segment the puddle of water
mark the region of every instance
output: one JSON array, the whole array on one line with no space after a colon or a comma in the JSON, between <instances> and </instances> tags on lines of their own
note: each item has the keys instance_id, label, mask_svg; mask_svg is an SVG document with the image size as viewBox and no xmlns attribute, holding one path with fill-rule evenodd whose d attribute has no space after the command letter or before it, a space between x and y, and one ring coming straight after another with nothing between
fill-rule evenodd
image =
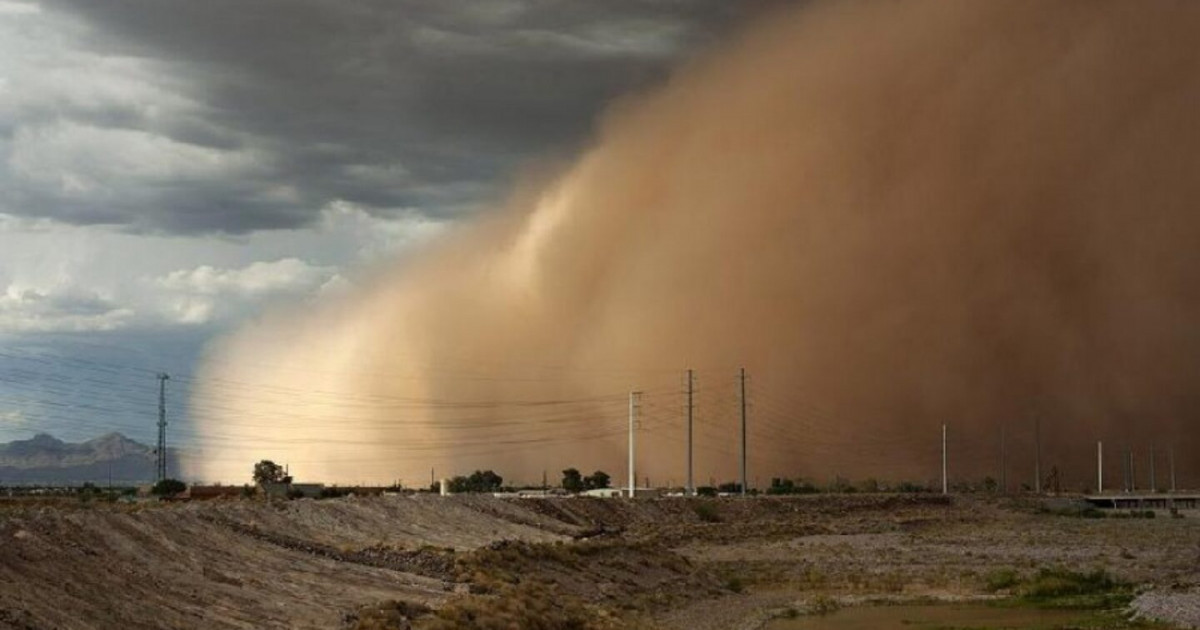
<instances>
[{"instance_id":1,"label":"puddle of water","mask_svg":"<svg viewBox=\"0 0 1200 630\"><path fill-rule=\"evenodd\" d=\"M957 629L984 628L991 630L1001 629L1014 630L1052 629L1079 621L1082 614L1075 611L1030 609L1026 608L1000 608L977 604L961 605L930 605L872 606L848 608L823 616L807 616L790 619L778 619L766 624L766 630L931 630L950 627Z\"/></svg>"}]
</instances>

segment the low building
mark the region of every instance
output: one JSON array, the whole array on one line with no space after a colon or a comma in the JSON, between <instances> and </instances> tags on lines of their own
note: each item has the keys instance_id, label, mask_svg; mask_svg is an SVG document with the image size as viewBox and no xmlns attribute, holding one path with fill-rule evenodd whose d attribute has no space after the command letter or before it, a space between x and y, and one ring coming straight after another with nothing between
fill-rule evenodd
<instances>
[{"instance_id":1,"label":"low building","mask_svg":"<svg viewBox=\"0 0 1200 630\"><path fill-rule=\"evenodd\" d=\"M623 496L625 492L624 490L616 488L600 488L587 490L580 493L581 496L607 498L615 498Z\"/></svg>"}]
</instances>

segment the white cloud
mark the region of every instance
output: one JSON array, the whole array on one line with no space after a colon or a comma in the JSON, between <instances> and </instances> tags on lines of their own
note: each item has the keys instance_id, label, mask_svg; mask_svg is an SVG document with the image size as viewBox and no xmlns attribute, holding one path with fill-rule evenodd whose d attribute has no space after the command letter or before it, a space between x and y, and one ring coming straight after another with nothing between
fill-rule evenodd
<instances>
[{"instance_id":1,"label":"white cloud","mask_svg":"<svg viewBox=\"0 0 1200 630\"><path fill-rule=\"evenodd\" d=\"M304 229L260 232L245 236L220 238L130 234L99 226L74 226L43 219L18 218L0 214L0 333L131 329L220 324L253 315L267 303L281 299L307 299L312 296L336 294L352 287L358 270L406 253L443 231L447 222L427 219L414 210L397 218L374 216L355 204L336 202L323 209L320 222ZM90 299L102 301L110 308L88 313L69 312Z\"/></svg>"},{"instance_id":2,"label":"white cloud","mask_svg":"<svg viewBox=\"0 0 1200 630\"><path fill-rule=\"evenodd\" d=\"M449 222L427 218L414 209L398 218L377 217L369 213L362 207L355 204L339 200L327 205L321 212L321 222L317 229L331 240L341 241L350 246L346 252L353 251L351 261L361 263L375 260L396 254L428 240L443 232Z\"/></svg>"},{"instance_id":3,"label":"white cloud","mask_svg":"<svg viewBox=\"0 0 1200 630\"><path fill-rule=\"evenodd\" d=\"M168 317L179 324L203 324L245 313L267 300L283 298L299 299L319 292L337 277L335 268L313 265L295 258L286 258L270 262L255 262L242 268L219 268L203 264L194 268L174 271L154 280L155 284L165 291L165 304Z\"/></svg>"},{"instance_id":4,"label":"white cloud","mask_svg":"<svg viewBox=\"0 0 1200 630\"><path fill-rule=\"evenodd\" d=\"M257 295L270 293L293 292L320 286L335 273L332 267L314 266L295 258L286 258L271 262L256 262L240 269L225 269L204 265L188 270L176 270L158 280L158 284L166 289L200 295L213 296L224 294Z\"/></svg>"},{"instance_id":5,"label":"white cloud","mask_svg":"<svg viewBox=\"0 0 1200 630\"><path fill-rule=\"evenodd\" d=\"M80 332L117 330L128 325L135 313L130 309L121 307L99 294L69 287L58 288L47 291L10 284L0 298L0 329L9 332Z\"/></svg>"}]
</instances>

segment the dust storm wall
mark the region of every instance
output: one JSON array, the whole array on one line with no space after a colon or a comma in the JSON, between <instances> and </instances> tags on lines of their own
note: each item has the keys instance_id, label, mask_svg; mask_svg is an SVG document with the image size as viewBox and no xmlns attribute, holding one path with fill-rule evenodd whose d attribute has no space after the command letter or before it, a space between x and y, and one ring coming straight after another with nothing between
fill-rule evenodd
<instances>
[{"instance_id":1,"label":"dust storm wall","mask_svg":"<svg viewBox=\"0 0 1200 630\"><path fill-rule=\"evenodd\" d=\"M774 12L649 92L612 104L587 150L543 184L522 186L503 204L452 230L416 256L375 273L352 295L266 314L212 347L192 410L206 455L194 474L207 479L239 480L258 458L288 461L300 476L337 482L402 480L411 485L485 466L518 481L556 480L562 467L603 468L623 482L628 390L644 390L638 465L654 483L683 481L682 369L696 368L696 482L734 478L737 468L736 368L749 371L751 481L786 475L931 479L939 472L940 424L950 424L953 471L962 476L998 476L1000 426L1008 438L1010 485L1033 480L1034 423L1039 424L1044 474L1055 466L1074 487L1092 482L1096 439L1110 444L1108 479L1121 478L1117 448L1159 446L1161 487L1169 444L1187 481L1200 449L1195 433L1200 367L1200 220L1194 207L1200 191L1200 63L1193 40L1200 27L1200 5L1186 2L927 2L817 3Z\"/></svg>"}]
</instances>

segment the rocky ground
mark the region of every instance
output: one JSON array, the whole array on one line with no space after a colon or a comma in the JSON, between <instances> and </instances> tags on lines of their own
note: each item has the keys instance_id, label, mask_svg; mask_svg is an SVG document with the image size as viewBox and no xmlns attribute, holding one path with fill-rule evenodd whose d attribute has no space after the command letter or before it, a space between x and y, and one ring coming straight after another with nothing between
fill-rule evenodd
<instances>
[{"instance_id":1,"label":"rocky ground","mask_svg":"<svg viewBox=\"0 0 1200 630\"><path fill-rule=\"evenodd\" d=\"M509 499L412 495L267 503L242 501L140 506L73 502L0 504L0 628L541 628L753 628L783 611L888 598L970 599L997 595L996 576L1029 575L1051 566L1087 571L1098 569L1139 586L1134 608L1140 615L1200 626L1200 518L1092 519L1039 511L1033 502L911 495L859 495L739 499Z\"/></svg>"}]
</instances>

